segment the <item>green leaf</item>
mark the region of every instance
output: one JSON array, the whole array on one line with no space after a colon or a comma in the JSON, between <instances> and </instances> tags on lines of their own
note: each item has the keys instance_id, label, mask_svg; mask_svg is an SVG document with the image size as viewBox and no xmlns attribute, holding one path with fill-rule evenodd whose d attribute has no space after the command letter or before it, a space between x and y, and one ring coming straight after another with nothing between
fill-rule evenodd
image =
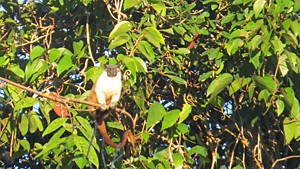
<instances>
[{"instance_id":1,"label":"green leaf","mask_svg":"<svg viewBox=\"0 0 300 169\"><path fill-rule=\"evenodd\" d=\"M43 137L49 134L62 126L67 120L67 118L58 118L54 120L47 126L47 127L43 133L42 136Z\"/></svg>"},{"instance_id":2,"label":"green leaf","mask_svg":"<svg viewBox=\"0 0 300 169\"><path fill-rule=\"evenodd\" d=\"M120 129L118 130L124 131L124 129L123 125L122 125L118 122L109 122L108 120L107 125L110 129L111 128Z\"/></svg>"},{"instance_id":3,"label":"green leaf","mask_svg":"<svg viewBox=\"0 0 300 169\"><path fill-rule=\"evenodd\" d=\"M210 94L211 95L210 99L212 99L216 97L227 85L231 83L233 79L232 75L228 73L224 73L224 74L219 75L216 79L215 78L209 86L207 90L207 98Z\"/></svg>"},{"instance_id":4,"label":"green leaf","mask_svg":"<svg viewBox=\"0 0 300 169\"><path fill-rule=\"evenodd\" d=\"M249 46L250 45L252 50L259 48L259 46L263 40L263 37L261 35L257 35L253 37L253 39L249 42Z\"/></svg>"},{"instance_id":5,"label":"green leaf","mask_svg":"<svg viewBox=\"0 0 300 169\"><path fill-rule=\"evenodd\" d=\"M181 111L179 115L179 119L178 124L182 123L189 115L190 114L192 110L192 106L188 104L184 104Z\"/></svg>"},{"instance_id":6,"label":"green leaf","mask_svg":"<svg viewBox=\"0 0 300 169\"><path fill-rule=\"evenodd\" d=\"M72 60L70 55L64 55L59 62L57 66L57 71L59 77L64 71L65 71L70 69L72 65Z\"/></svg>"},{"instance_id":7,"label":"green leaf","mask_svg":"<svg viewBox=\"0 0 300 169\"><path fill-rule=\"evenodd\" d=\"M230 34L230 39L239 38L248 38L248 34L246 30L242 29L238 29L234 31Z\"/></svg>"},{"instance_id":8,"label":"green leaf","mask_svg":"<svg viewBox=\"0 0 300 169\"><path fill-rule=\"evenodd\" d=\"M34 159L38 159L40 157L44 155L46 155L52 150L57 148L58 146L59 148L59 145L66 141L66 138L58 138L58 139L50 141L43 146L42 151L35 156Z\"/></svg>"},{"instance_id":9,"label":"green leaf","mask_svg":"<svg viewBox=\"0 0 300 169\"><path fill-rule=\"evenodd\" d=\"M265 0L256 0L253 6L254 14L255 12L255 17L257 18L261 12L266 2Z\"/></svg>"},{"instance_id":10,"label":"green leaf","mask_svg":"<svg viewBox=\"0 0 300 169\"><path fill-rule=\"evenodd\" d=\"M169 51L180 55L190 54L190 50L186 48L179 48L176 50L171 50Z\"/></svg>"},{"instance_id":11,"label":"green leaf","mask_svg":"<svg viewBox=\"0 0 300 169\"><path fill-rule=\"evenodd\" d=\"M289 68L287 66L287 62L286 64L287 58L287 56L284 52L283 54L279 56L278 65L279 65L279 69L282 75L282 77L286 76L287 72L288 74Z\"/></svg>"},{"instance_id":12,"label":"green leaf","mask_svg":"<svg viewBox=\"0 0 300 169\"><path fill-rule=\"evenodd\" d=\"M67 129L63 127L61 128L55 132L53 134L50 140L48 141L50 142L54 140L55 140L59 139L65 132L66 130Z\"/></svg>"},{"instance_id":13,"label":"green leaf","mask_svg":"<svg viewBox=\"0 0 300 169\"><path fill-rule=\"evenodd\" d=\"M83 6L88 6L92 1L93 0L82 0L82 3L85 5Z\"/></svg>"},{"instance_id":14,"label":"green leaf","mask_svg":"<svg viewBox=\"0 0 300 169\"><path fill-rule=\"evenodd\" d=\"M30 144L28 140L24 139L20 140L22 139L18 139L18 141L20 144L24 149L25 150L28 152L30 152Z\"/></svg>"},{"instance_id":15,"label":"green leaf","mask_svg":"<svg viewBox=\"0 0 300 169\"><path fill-rule=\"evenodd\" d=\"M197 145L193 147L188 151L189 155L191 155L195 154L200 155L204 157L207 157L208 154L206 148L198 145Z\"/></svg>"},{"instance_id":16,"label":"green leaf","mask_svg":"<svg viewBox=\"0 0 300 169\"><path fill-rule=\"evenodd\" d=\"M94 164L96 168L99 168L99 164L97 152L95 151L94 147L90 146L89 148L89 141L85 138L81 136L74 135L74 142L76 146L82 154L88 154L88 158L92 164ZM89 153L88 151L89 149Z\"/></svg>"},{"instance_id":17,"label":"green leaf","mask_svg":"<svg viewBox=\"0 0 300 169\"><path fill-rule=\"evenodd\" d=\"M104 68L102 65L101 67L97 66L92 66L94 67L89 67L91 68L87 70L86 73L86 79L90 79L94 82L96 81L99 76L100 76L104 69Z\"/></svg>"},{"instance_id":18,"label":"green leaf","mask_svg":"<svg viewBox=\"0 0 300 169\"><path fill-rule=\"evenodd\" d=\"M293 34L289 31L288 33L283 33L282 35L287 41L291 43L291 45L295 47L295 49L298 45L298 41L295 35Z\"/></svg>"},{"instance_id":19,"label":"green leaf","mask_svg":"<svg viewBox=\"0 0 300 169\"><path fill-rule=\"evenodd\" d=\"M261 66L261 60L260 62L261 55L261 51L259 51L255 56L251 58L249 62L252 63L256 70L257 69Z\"/></svg>"},{"instance_id":20,"label":"green leaf","mask_svg":"<svg viewBox=\"0 0 300 169\"><path fill-rule=\"evenodd\" d=\"M20 67L19 65L12 64L10 65L9 65L7 69L19 77L22 78L24 77L24 72Z\"/></svg>"},{"instance_id":21,"label":"green leaf","mask_svg":"<svg viewBox=\"0 0 300 169\"><path fill-rule=\"evenodd\" d=\"M299 126L299 124L298 124L299 122L293 122L290 118L286 117L283 121L283 125L285 140L285 145L288 145L294 137L295 135L295 130L297 130L297 126Z\"/></svg>"},{"instance_id":22,"label":"green leaf","mask_svg":"<svg viewBox=\"0 0 300 169\"><path fill-rule=\"evenodd\" d=\"M230 40L227 44L226 42L225 47L226 49L228 54L231 55L235 54L239 48L239 47L243 46L244 42L239 38L234 38L236 39Z\"/></svg>"},{"instance_id":23,"label":"green leaf","mask_svg":"<svg viewBox=\"0 0 300 169\"><path fill-rule=\"evenodd\" d=\"M57 48L52 48L49 52L49 59L52 64L54 62L61 57L61 53L60 50L56 49Z\"/></svg>"},{"instance_id":24,"label":"green leaf","mask_svg":"<svg viewBox=\"0 0 300 169\"><path fill-rule=\"evenodd\" d=\"M300 27L300 23L297 21L293 21L291 24L291 28L293 32L296 37L299 35Z\"/></svg>"},{"instance_id":25,"label":"green leaf","mask_svg":"<svg viewBox=\"0 0 300 169\"><path fill-rule=\"evenodd\" d=\"M20 131L23 137L24 136L28 133L29 126L29 122L28 118L24 115L21 115L21 120L19 124L18 125Z\"/></svg>"},{"instance_id":26,"label":"green leaf","mask_svg":"<svg viewBox=\"0 0 300 169\"><path fill-rule=\"evenodd\" d=\"M124 44L129 41L130 38L128 34L127 33L123 33L119 35L114 38L111 42L108 47L108 49L112 50L113 49Z\"/></svg>"},{"instance_id":27,"label":"green leaf","mask_svg":"<svg viewBox=\"0 0 300 169\"><path fill-rule=\"evenodd\" d=\"M125 0L124 3L124 10L130 9L131 8L141 3L143 1L141 0Z\"/></svg>"},{"instance_id":28,"label":"green leaf","mask_svg":"<svg viewBox=\"0 0 300 169\"><path fill-rule=\"evenodd\" d=\"M44 54L45 50L44 48L40 46L37 46L33 48L29 55L30 55L30 60L32 61L38 57L42 56Z\"/></svg>"},{"instance_id":29,"label":"green leaf","mask_svg":"<svg viewBox=\"0 0 300 169\"><path fill-rule=\"evenodd\" d=\"M158 14L164 17L165 15L166 17L166 8L165 4L161 1L153 1L156 3L152 3L152 7L156 10L154 11L157 11Z\"/></svg>"},{"instance_id":30,"label":"green leaf","mask_svg":"<svg viewBox=\"0 0 300 169\"><path fill-rule=\"evenodd\" d=\"M207 72L201 75L198 80L199 82L203 82L207 80L209 78L210 78L213 72L212 71L208 71L210 72Z\"/></svg>"},{"instance_id":31,"label":"green leaf","mask_svg":"<svg viewBox=\"0 0 300 169\"><path fill-rule=\"evenodd\" d=\"M145 61L138 57L132 57L132 58L135 62L137 69L138 72L141 72L146 73L147 71L147 67Z\"/></svg>"},{"instance_id":32,"label":"green leaf","mask_svg":"<svg viewBox=\"0 0 300 169\"><path fill-rule=\"evenodd\" d=\"M280 54L284 51L286 44L282 43L283 42L279 39L278 38L276 35L272 41L271 39L271 42L275 51L279 53L277 54Z\"/></svg>"},{"instance_id":33,"label":"green leaf","mask_svg":"<svg viewBox=\"0 0 300 169\"><path fill-rule=\"evenodd\" d=\"M144 111L145 107L144 106L145 98L144 93L142 89L139 89L137 93L134 95L133 94L133 98L135 102L138 106L140 109L140 110Z\"/></svg>"},{"instance_id":34,"label":"green leaf","mask_svg":"<svg viewBox=\"0 0 300 169\"><path fill-rule=\"evenodd\" d=\"M27 82L31 82L36 80L36 79L40 77L40 75L44 73L48 68L48 65L45 60L41 59L36 59L33 61L29 61L26 66L25 71L25 79Z\"/></svg>"},{"instance_id":35,"label":"green leaf","mask_svg":"<svg viewBox=\"0 0 300 169\"><path fill-rule=\"evenodd\" d=\"M297 55L295 53L287 51L286 49L284 53L285 54L286 54L288 59L287 62L294 72L295 71L297 73L299 73L297 65L297 60L299 59Z\"/></svg>"},{"instance_id":36,"label":"green leaf","mask_svg":"<svg viewBox=\"0 0 300 169\"><path fill-rule=\"evenodd\" d=\"M230 22L234 19L235 15L236 14L231 13L227 15L223 18L222 17L221 24L223 25Z\"/></svg>"},{"instance_id":37,"label":"green leaf","mask_svg":"<svg viewBox=\"0 0 300 169\"><path fill-rule=\"evenodd\" d=\"M177 168L183 168L183 156L179 153L174 153L172 156L173 161L174 159L174 167Z\"/></svg>"},{"instance_id":38,"label":"green leaf","mask_svg":"<svg viewBox=\"0 0 300 169\"><path fill-rule=\"evenodd\" d=\"M150 137L150 133L148 132L142 132L141 135L140 135L143 140L147 143Z\"/></svg>"},{"instance_id":39,"label":"green leaf","mask_svg":"<svg viewBox=\"0 0 300 169\"><path fill-rule=\"evenodd\" d=\"M132 26L130 22L126 21L122 21L120 22L116 25L115 26L111 33L110 34L108 40L110 42L116 37L131 30Z\"/></svg>"},{"instance_id":40,"label":"green leaf","mask_svg":"<svg viewBox=\"0 0 300 169\"><path fill-rule=\"evenodd\" d=\"M81 169L85 167L88 163L88 162L85 155L83 155L80 151L76 151L74 154L74 160L77 166Z\"/></svg>"},{"instance_id":41,"label":"green leaf","mask_svg":"<svg viewBox=\"0 0 300 169\"><path fill-rule=\"evenodd\" d=\"M183 79L179 77L173 75L165 74L165 76L166 76L175 82L179 84L183 84L182 85L186 84L186 81Z\"/></svg>"},{"instance_id":42,"label":"green leaf","mask_svg":"<svg viewBox=\"0 0 300 169\"><path fill-rule=\"evenodd\" d=\"M152 104L151 104L149 109L148 114L146 126L146 130L147 130L152 126L159 122L164 116L166 113L165 109L161 103L157 102L156 102Z\"/></svg>"},{"instance_id":43,"label":"green leaf","mask_svg":"<svg viewBox=\"0 0 300 169\"><path fill-rule=\"evenodd\" d=\"M239 77L235 79L231 84L229 90L229 95L231 95L235 93L236 92L241 89L251 81L251 78L250 78Z\"/></svg>"},{"instance_id":44,"label":"green leaf","mask_svg":"<svg viewBox=\"0 0 300 169\"><path fill-rule=\"evenodd\" d=\"M131 72L130 79L128 79L132 81L130 81L132 85L133 84L136 82L136 76L137 68L136 63L133 59L133 58L128 56L124 56L122 60L122 61L125 65Z\"/></svg>"},{"instance_id":45,"label":"green leaf","mask_svg":"<svg viewBox=\"0 0 300 169\"><path fill-rule=\"evenodd\" d=\"M143 41L138 42L137 47L138 50L146 57L149 62L152 62L154 58L155 57L154 52L150 44L146 41L142 40Z\"/></svg>"},{"instance_id":46,"label":"green leaf","mask_svg":"<svg viewBox=\"0 0 300 169\"><path fill-rule=\"evenodd\" d=\"M177 126L177 128L181 134L185 134L189 132L189 128L188 127L185 123L179 123Z\"/></svg>"},{"instance_id":47,"label":"green leaf","mask_svg":"<svg viewBox=\"0 0 300 169\"><path fill-rule=\"evenodd\" d=\"M266 89L264 89L260 91L258 97L258 99L259 101L264 100L265 103L267 103L269 99L270 95L270 92Z\"/></svg>"},{"instance_id":48,"label":"green leaf","mask_svg":"<svg viewBox=\"0 0 300 169\"><path fill-rule=\"evenodd\" d=\"M160 48L160 44L165 44L164 39L163 37L157 29L153 27L146 27L146 28L142 30L142 33L145 38L151 43L158 48Z\"/></svg>"},{"instance_id":49,"label":"green leaf","mask_svg":"<svg viewBox=\"0 0 300 169\"><path fill-rule=\"evenodd\" d=\"M28 97L24 98L17 102L15 106L15 109L18 110L29 107L31 107L37 103L38 103L38 99L36 98L35 98Z\"/></svg>"},{"instance_id":50,"label":"green leaf","mask_svg":"<svg viewBox=\"0 0 300 169\"><path fill-rule=\"evenodd\" d=\"M276 101L276 110L277 116L280 116L284 110L285 106L284 102L282 100L278 99Z\"/></svg>"},{"instance_id":51,"label":"green leaf","mask_svg":"<svg viewBox=\"0 0 300 169\"><path fill-rule=\"evenodd\" d=\"M180 111L181 110L176 109L168 112L167 112L163 118L161 130L162 131L174 125L179 117Z\"/></svg>"},{"instance_id":52,"label":"green leaf","mask_svg":"<svg viewBox=\"0 0 300 169\"><path fill-rule=\"evenodd\" d=\"M267 76L261 77L256 75L252 75L254 76L252 77L256 84L257 85L263 89L266 89L273 93L275 89L275 84L272 77L271 76Z\"/></svg>"},{"instance_id":53,"label":"green leaf","mask_svg":"<svg viewBox=\"0 0 300 169\"><path fill-rule=\"evenodd\" d=\"M242 169L244 168L240 165L237 165L232 168L234 169Z\"/></svg>"},{"instance_id":54,"label":"green leaf","mask_svg":"<svg viewBox=\"0 0 300 169\"><path fill-rule=\"evenodd\" d=\"M100 151L100 149L96 139L97 138L93 136L94 129L92 127L88 119L84 118L80 116L75 116L75 119L79 122L81 126L78 127L82 134L84 135L87 140L92 140L92 144L94 148L98 151Z\"/></svg>"},{"instance_id":55,"label":"green leaf","mask_svg":"<svg viewBox=\"0 0 300 169\"><path fill-rule=\"evenodd\" d=\"M79 42L73 42L73 46L74 54L77 55L81 52L82 49L84 44L83 41L80 40Z\"/></svg>"}]
</instances>

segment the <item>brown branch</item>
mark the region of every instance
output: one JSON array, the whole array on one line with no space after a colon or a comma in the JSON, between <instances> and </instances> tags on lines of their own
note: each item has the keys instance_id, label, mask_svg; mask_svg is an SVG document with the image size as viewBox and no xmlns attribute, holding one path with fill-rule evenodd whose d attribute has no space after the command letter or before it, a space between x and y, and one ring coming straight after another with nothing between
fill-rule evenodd
<instances>
[{"instance_id":1,"label":"brown branch","mask_svg":"<svg viewBox=\"0 0 300 169\"><path fill-rule=\"evenodd\" d=\"M101 108L100 104L98 104L91 102L77 99L65 97L59 95L55 96L48 95L44 93L40 92L37 91L33 89L22 85L14 82L2 77L0 77L0 80L12 85L13 86L18 88L21 89L28 91L37 95L41 97L47 98L47 99L62 103L63 104L72 102L73 103L78 103L87 105L92 106L99 108Z\"/></svg>"},{"instance_id":2,"label":"brown branch","mask_svg":"<svg viewBox=\"0 0 300 169\"><path fill-rule=\"evenodd\" d=\"M277 159L272 165L271 169L273 169L278 162L288 160L286 159L296 158L300 158L300 155L291 155L293 156L288 156L283 158Z\"/></svg>"}]
</instances>

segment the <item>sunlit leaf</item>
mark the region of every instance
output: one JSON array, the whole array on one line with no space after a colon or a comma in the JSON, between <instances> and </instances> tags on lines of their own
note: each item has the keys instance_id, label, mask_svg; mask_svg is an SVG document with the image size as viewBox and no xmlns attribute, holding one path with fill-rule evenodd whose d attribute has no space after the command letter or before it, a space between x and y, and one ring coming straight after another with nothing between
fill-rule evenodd
<instances>
[{"instance_id":1,"label":"sunlit leaf","mask_svg":"<svg viewBox=\"0 0 300 169\"><path fill-rule=\"evenodd\" d=\"M54 120L47 126L47 127L43 133L42 137L43 135L43 137L49 134L59 128L63 126L62 125L67 121L67 118L58 118Z\"/></svg>"},{"instance_id":2,"label":"sunlit leaf","mask_svg":"<svg viewBox=\"0 0 300 169\"><path fill-rule=\"evenodd\" d=\"M208 154L206 148L198 145L197 145L193 147L189 150L189 154L191 155L195 154L200 155L204 157L207 157Z\"/></svg>"},{"instance_id":3,"label":"sunlit leaf","mask_svg":"<svg viewBox=\"0 0 300 169\"><path fill-rule=\"evenodd\" d=\"M24 115L22 115L21 118L21 120L18 126L19 126L19 129L22 135L25 136L27 134L29 127L29 122L28 118Z\"/></svg>"},{"instance_id":4,"label":"sunlit leaf","mask_svg":"<svg viewBox=\"0 0 300 169\"><path fill-rule=\"evenodd\" d=\"M129 41L130 38L128 34L124 33L123 33L119 35L114 38L111 42L108 47L108 49L113 49L124 44Z\"/></svg>"},{"instance_id":5,"label":"sunlit leaf","mask_svg":"<svg viewBox=\"0 0 300 169\"><path fill-rule=\"evenodd\" d=\"M217 96L220 92L232 82L233 78L233 76L232 75L228 73L224 73L224 74L219 75L217 78L212 81L212 82L209 86L207 90L207 98L209 95L211 100L212 99Z\"/></svg>"},{"instance_id":6,"label":"sunlit leaf","mask_svg":"<svg viewBox=\"0 0 300 169\"><path fill-rule=\"evenodd\" d=\"M141 0L125 0L124 3L124 10L129 9L141 3L143 1Z\"/></svg>"},{"instance_id":7,"label":"sunlit leaf","mask_svg":"<svg viewBox=\"0 0 300 169\"><path fill-rule=\"evenodd\" d=\"M278 99L277 101L276 99L276 110L277 116L280 116L284 110L285 106L284 102L282 100Z\"/></svg>"},{"instance_id":8,"label":"sunlit leaf","mask_svg":"<svg viewBox=\"0 0 300 169\"><path fill-rule=\"evenodd\" d=\"M31 61L32 61L38 57L39 57L44 54L45 50L44 48L40 46L35 46L37 47L34 47L30 53L30 57Z\"/></svg>"},{"instance_id":9,"label":"sunlit leaf","mask_svg":"<svg viewBox=\"0 0 300 169\"><path fill-rule=\"evenodd\" d=\"M59 62L57 66L57 70L58 76L64 72L65 71L70 69L72 65L72 60L70 55L64 55Z\"/></svg>"},{"instance_id":10,"label":"sunlit leaf","mask_svg":"<svg viewBox=\"0 0 300 169\"><path fill-rule=\"evenodd\" d=\"M138 41L137 48L147 59L147 60L151 62L154 59L155 55L154 57L154 52L151 45L146 41L143 40L139 42Z\"/></svg>"},{"instance_id":11,"label":"sunlit leaf","mask_svg":"<svg viewBox=\"0 0 300 169\"><path fill-rule=\"evenodd\" d=\"M152 3L152 6L157 12L159 14L162 16L166 16L166 7L164 3L165 2L163 2L159 0L157 1L152 1L155 3Z\"/></svg>"},{"instance_id":12,"label":"sunlit leaf","mask_svg":"<svg viewBox=\"0 0 300 169\"><path fill-rule=\"evenodd\" d=\"M192 106L188 104L184 104L181 111L179 115L179 119L178 124L182 123L189 115L190 114L192 110Z\"/></svg>"},{"instance_id":13,"label":"sunlit leaf","mask_svg":"<svg viewBox=\"0 0 300 169\"><path fill-rule=\"evenodd\" d=\"M267 89L271 92L273 92L275 89L275 84L273 78L271 76L267 76L261 77L262 76L253 75L253 77L252 77L254 81L255 81L257 85L261 87L263 89Z\"/></svg>"},{"instance_id":14,"label":"sunlit leaf","mask_svg":"<svg viewBox=\"0 0 300 169\"><path fill-rule=\"evenodd\" d=\"M156 28L152 27L147 27L143 29L142 32L145 38L151 43L158 48L160 48L160 44L165 44L163 36L161 34Z\"/></svg>"},{"instance_id":15,"label":"sunlit leaf","mask_svg":"<svg viewBox=\"0 0 300 169\"><path fill-rule=\"evenodd\" d=\"M23 108L31 107L37 103L38 101L38 99L37 98L33 98L27 97L23 99L22 99L18 102L16 103L15 108L17 110L19 110Z\"/></svg>"},{"instance_id":16,"label":"sunlit leaf","mask_svg":"<svg viewBox=\"0 0 300 169\"><path fill-rule=\"evenodd\" d=\"M265 0L256 0L254 4L253 8L255 15L256 19L258 17L262 10L266 2Z\"/></svg>"},{"instance_id":17,"label":"sunlit leaf","mask_svg":"<svg viewBox=\"0 0 300 169\"><path fill-rule=\"evenodd\" d=\"M94 148L95 147L90 146L89 148L89 141L85 138L80 136L74 135L74 141L76 146L80 151L81 153L86 155L88 156L88 160L98 168L99 166L99 162L97 153Z\"/></svg>"},{"instance_id":18,"label":"sunlit leaf","mask_svg":"<svg viewBox=\"0 0 300 169\"><path fill-rule=\"evenodd\" d=\"M165 74L165 76L166 76L175 82L179 84L183 84L181 85L186 84L186 81L183 79L177 76L172 75L168 74Z\"/></svg>"},{"instance_id":19,"label":"sunlit leaf","mask_svg":"<svg viewBox=\"0 0 300 169\"><path fill-rule=\"evenodd\" d=\"M161 131L162 131L174 125L175 123L178 119L179 118L180 110L176 109L171 111L170 111L166 113L163 119L162 124Z\"/></svg>"},{"instance_id":20,"label":"sunlit leaf","mask_svg":"<svg viewBox=\"0 0 300 169\"><path fill-rule=\"evenodd\" d=\"M165 109L161 103L157 102L156 102L152 104L151 103L148 113L146 128L147 130L152 126L159 122L163 118L166 113Z\"/></svg>"},{"instance_id":21,"label":"sunlit leaf","mask_svg":"<svg viewBox=\"0 0 300 169\"><path fill-rule=\"evenodd\" d=\"M109 36L108 41L110 42L116 37L122 34L130 31L132 27L131 23L127 21L122 21L118 23L111 32Z\"/></svg>"}]
</instances>

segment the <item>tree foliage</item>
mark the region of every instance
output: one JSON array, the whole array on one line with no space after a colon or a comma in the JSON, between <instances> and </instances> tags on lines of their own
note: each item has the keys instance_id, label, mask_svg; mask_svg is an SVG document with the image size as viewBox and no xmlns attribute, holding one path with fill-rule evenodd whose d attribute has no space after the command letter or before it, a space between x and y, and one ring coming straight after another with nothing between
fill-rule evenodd
<instances>
[{"instance_id":1,"label":"tree foliage","mask_svg":"<svg viewBox=\"0 0 300 169\"><path fill-rule=\"evenodd\" d=\"M300 0L232 0L228 1L214 0L185 1L179 0L166 1L156 0L94 0L78 0L74 1L54 0L17 2L13 0L0 1L0 71L1 81L0 100L0 160L2 166L57 168L102 168L106 167L129 168L197 168L266 168L299 167L300 109L299 103L300 95L299 20ZM130 114L112 112L106 117L108 131L113 141L118 142L125 129L133 129L135 134L137 155L132 154L134 148L127 145L123 150L116 150L104 144L98 131L94 129L93 118L87 113L88 105L71 100L86 100L93 83L103 70L104 64L121 64L123 76L123 93L118 106ZM20 86L13 85L4 79L18 83Z\"/></svg>"}]
</instances>

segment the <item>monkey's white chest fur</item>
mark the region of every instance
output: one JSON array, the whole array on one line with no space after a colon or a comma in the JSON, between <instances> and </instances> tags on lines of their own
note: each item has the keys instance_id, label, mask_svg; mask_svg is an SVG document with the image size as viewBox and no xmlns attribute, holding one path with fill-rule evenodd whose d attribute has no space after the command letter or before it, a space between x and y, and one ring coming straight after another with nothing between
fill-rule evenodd
<instances>
[{"instance_id":1,"label":"monkey's white chest fur","mask_svg":"<svg viewBox=\"0 0 300 169\"><path fill-rule=\"evenodd\" d=\"M103 72L96 81L95 90L99 104L108 106L107 108L116 104L118 101L120 97L122 87L121 74L119 71L115 77L110 77L108 76L106 71L103 71ZM110 101L109 103L106 101Z\"/></svg>"}]
</instances>

